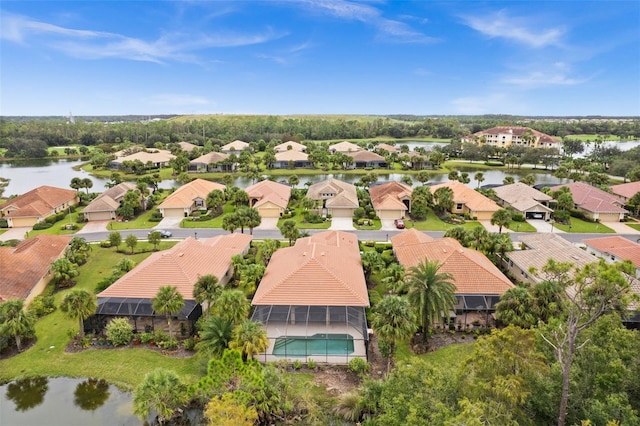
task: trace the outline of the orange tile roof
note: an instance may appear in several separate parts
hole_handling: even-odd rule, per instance
[[[471,249],[465,248],[457,241],[451,238],[445,238],[424,242],[412,244],[408,241],[412,237],[410,234],[408,238],[392,239],[394,251],[400,264],[407,269],[418,264],[426,259],[439,262],[443,265],[439,272],[449,272],[453,277],[453,281],[456,287],[456,294],[469,294],[496,295],[501,294],[514,286],[508,278],[485,256],[481,253]],[[401,233],[405,234],[409,231]]]
[[[34,217],[47,216],[53,213],[54,208],[75,200],[78,193],[74,190],[48,186],[41,186],[26,193],[13,198],[0,205],[0,211],[4,210],[11,206],[12,213],[6,214],[7,217]]]
[[[624,203],[616,196],[608,193],[600,189],[583,182],[575,182],[568,184],[555,186],[550,189],[556,191],[563,187],[569,188],[575,204],[579,207],[589,212],[608,213],[629,213],[621,205]]]
[[[136,190],[136,185],[130,182],[123,182],[113,187],[108,189],[93,200],[83,209],[83,213],[91,212],[114,211],[120,206],[119,202],[129,190]]]
[[[397,209],[407,210],[406,206],[400,201],[401,197],[406,196],[411,197],[413,190],[412,188],[402,183],[394,181],[392,181],[378,185],[369,186],[369,191],[372,204],[374,210],[399,210]]]
[[[321,200],[324,198],[322,194],[332,193],[336,196],[327,199],[326,204],[327,207],[342,207],[355,208],[359,207],[359,202],[356,189],[354,185],[334,178],[331,178],[314,184],[309,186],[306,196],[314,200]]]
[[[167,150],[149,150],[147,151],[141,151],[122,157],[117,158],[111,162],[115,164],[121,164],[126,161],[133,161],[138,160],[145,164],[149,161],[153,163],[166,163],[177,157]]]
[[[267,180],[264,180],[248,187],[245,190],[249,196],[250,199],[259,199],[252,207],[258,207],[265,203],[270,202],[282,208],[287,208],[291,194],[291,187],[283,184]]]
[[[593,248],[603,253],[609,253],[621,259],[630,261],[638,268],[640,268],[640,245],[625,238],[620,236],[610,236],[606,237],[589,239],[582,240],[584,244]]]
[[[385,162],[386,159],[380,155],[374,152],[366,151],[359,151],[355,152],[349,152],[345,155],[352,157],[355,162]]]
[[[175,208],[188,207],[192,205],[195,198],[201,198],[206,200],[207,195],[212,191],[217,190],[224,191],[225,185],[203,179],[196,179],[180,187],[163,201],[158,207],[161,208]]]
[[[435,240],[430,236],[422,232],[415,229],[416,228],[411,228],[399,233],[391,238],[391,240],[393,247],[398,247],[429,242]]]
[[[432,193],[435,193],[436,190],[442,187],[449,187],[453,192],[453,197],[454,203],[464,204],[468,209],[477,212],[494,212],[502,208],[492,200],[464,184],[458,181],[451,181],[435,185],[430,187]]]
[[[168,285],[176,286],[185,299],[193,300],[193,285],[201,275],[211,274],[221,280],[231,267],[231,257],[242,253],[250,244],[252,236],[248,234],[234,233],[203,240],[196,240],[190,237],[184,240],[168,250],[154,253],[98,295],[98,297],[114,297],[151,298],[155,297],[160,287]]]
[[[357,239],[354,234],[340,231],[329,231],[316,234],[311,237],[299,239],[293,247],[283,248],[274,253],[252,301],[252,305],[291,305],[314,306],[369,306],[369,300],[361,262]]]
[[[517,126],[498,126],[489,129],[474,133],[472,136],[497,135],[506,134],[510,134],[516,136],[521,136],[528,132],[533,136],[535,136],[542,142],[547,142],[560,143],[560,141],[552,136],[527,127]]]
[[[37,283],[46,276],[52,263],[61,256],[73,236],[48,235],[44,234],[21,241],[16,247],[0,247],[0,301],[18,298],[23,299],[27,298]]]
[[[624,197],[625,199],[629,199],[633,197],[636,193],[640,192],[640,181],[636,181],[634,182],[630,182],[611,186],[611,189],[614,194]]]

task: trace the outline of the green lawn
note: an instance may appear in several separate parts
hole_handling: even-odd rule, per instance
[[[302,209],[296,209],[296,215],[291,218],[290,219],[293,220],[296,222],[298,229],[328,229],[332,223],[329,221],[325,221],[321,223],[308,223],[304,221],[304,214],[302,213]],[[277,225],[279,229],[284,222],[289,219],[284,219],[279,219]]]
[[[632,223],[627,223],[626,225],[638,231],[640,231],[640,224],[636,223],[630,224]]]
[[[533,226],[526,222],[511,222],[507,228],[515,232],[537,232],[537,229]]]
[[[52,235],[67,235],[75,233],[84,227],[85,223],[76,223],[77,218],[81,213],[80,209],[79,209],[72,213],[71,214],[71,220],[70,222],[68,213],[65,218],[55,223],[51,227],[47,229],[37,230],[33,230],[28,232],[29,237],[43,234]],[[74,230],[62,229],[70,223],[78,227]]]
[[[430,209],[429,209],[426,220],[422,221],[405,220],[405,224],[407,228],[414,228],[418,230],[425,231],[446,231],[457,226],[462,226],[466,229],[471,229],[475,227],[482,226],[479,222],[475,221],[467,221],[462,225],[455,225],[444,222]]]
[[[381,227],[381,221],[378,219],[373,219],[375,220],[370,220],[371,225],[357,225],[355,222],[354,225],[355,229],[360,230],[379,230]]]
[[[204,221],[195,221],[190,218],[186,218],[181,221],[180,227],[185,228],[222,228],[222,222],[225,215],[231,213],[235,210],[235,206],[231,203],[227,203],[223,205],[223,213],[216,217],[212,219]]]
[[[158,222],[153,222],[149,220],[152,216],[153,209],[145,212],[134,219],[120,222],[116,221],[111,221],[109,225],[110,230],[118,230],[141,229],[148,229],[158,225]]]
[[[586,221],[574,217],[570,217],[570,225],[565,225],[557,223],[553,223],[554,227],[566,232],[579,233],[615,233],[614,230],[602,224]]]
[[[602,135],[588,134],[577,134],[573,135],[567,135],[566,138],[569,139],[577,140],[577,139],[581,140],[585,142],[592,142],[596,140],[597,138],[602,137]],[[607,135],[606,140],[611,141],[618,141],[620,140],[619,136],[611,135]]]
[[[471,334],[465,337],[469,339],[469,343],[452,344],[436,351],[421,355],[417,355],[412,352],[407,341],[397,344],[396,360],[396,364],[405,363],[410,363],[412,359],[419,358],[432,362],[436,365],[442,367],[456,367],[466,358],[471,355],[474,349],[474,340]]]

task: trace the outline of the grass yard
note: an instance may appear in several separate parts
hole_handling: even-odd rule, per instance
[[[445,368],[450,367],[457,367],[466,358],[471,355],[474,349],[474,340],[472,335],[468,335],[469,343],[464,343],[452,344],[436,351],[420,355],[413,354],[407,341],[397,344],[396,360],[396,364],[405,363],[410,363],[412,359],[419,358],[432,362],[439,367]]]
[[[370,225],[358,225],[354,222],[354,228],[358,230],[379,230],[381,227],[381,221],[378,219],[373,219],[375,220],[370,220]]]
[[[511,222],[507,228],[515,232],[537,232],[536,228],[530,224],[526,222]]]
[[[151,216],[152,218],[153,209],[145,212],[134,219],[120,222],[116,221],[111,221],[109,224],[109,230],[115,230],[144,229],[148,229],[158,225],[158,222],[154,222],[150,221]]]
[[[285,221],[290,219],[295,221],[298,229],[328,229],[331,225],[331,221],[326,221],[319,223],[307,223],[304,219],[304,214],[300,211],[303,209],[296,209],[296,215],[291,218],[287,219],[279,219],[277,225],[279,229]]]
[[[577,140],[581,140],[584,142],[592,142],[599,138],[600,138],[604,137],[602,135],[590,134],[577,134],[573,135],[567,135],[566,138],[569,139]],[[619,136],[611,135],[606,135],[606,140],[609,141],[620,141],[620,140]]]
[[[158,367],[174,370],[187,382],[192,383],[196,381],[203,369],[205,361],[196,356],[189,358],[175,358],[164,356],[157,352],[139,348],[127,348],[107,350],[96,349],[83,351],[79,353],[65,353],[65,348],[73,334],[78,332],[78,321],[69,319],[59,310],[55,312],[39,320],[36,325],[37,343],[24,352],[14,357],[0,361],[0,381],[7,381],[24,376],[38,376],[94,377],[105,379],[111,383],[130,388],[140,383],[146,373]],[[129,255],[117,252],[113,249],[105,249],[93,244],[88,262],[81,267],[75,288],[93,291],[97,282],[110,273],[114,266],[124,257],[132,259],[139,263],[151,254],[151,252]],[[64,290],[55,295],[57,305],[70,290]],[[173,246],[175,242],[162,242],[159,247],[164,250]],[[148,243],[142,243],[136,249],[151,247]]]
[[[614,230],[602,224],[586,221],[574,217],[570,217],[570,225],[565,225],[557,223],[553,223],[553,226],[561,230],[566,232],[577,233],[615,233]]]
[[[640,224],[636,223],[632,224],[631,223],[627,223],[626,225],[638,231],[640,231]]]
[[[426,220],[422,221],[405,220],[405,224],[407,228],[414,228],[421,231],[446,231],[457,226],[461,226],[468,230],[482,225],[476,221],[467,221],[462,225],[455,225],[444,222],[430,209],[429,209]]]
[[[65,218],[55,223],[51,227],[47,229],[37,230],[32,230],[28,232],[29,237],[31,237],[43,234],[52,235],[69,235],[75,233],[84,227],[85,223],[76,223],[77,218],[82,213],[79,209],[72,213],[71,214],[71,222],[69,219],[68,213]],[[73,230],[63,229],[66,224],[67,226],[70,222],[77,227],[77,229]]]
[[[223,212],[218,216],[212,219],[204,221],[195,221],[190,218],[186,218],[181,221],[180,227],[185,228],[222,228],[222,223],[223,219],[226,214],[233,213],[235,209],[234,205],[230,203],[223,204]]]

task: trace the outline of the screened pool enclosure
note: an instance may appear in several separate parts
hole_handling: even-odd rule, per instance
[[[269,346],[266,352],[255,357],[260,361],[265,362],[276,361],[284,359],[306,361],[311,360],[318,362],[336,364],[345,364],[354,358],[367,358],[368,333],[364,307],[342,306],[292,306],[268,305],[266,306],[256,306],[252,319],[263,324],[267,331]]]

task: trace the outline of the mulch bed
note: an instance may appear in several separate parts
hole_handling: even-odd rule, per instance
[[[15,342],[11,341],[12,345],[4,351],[0,352],[0,359],[7,359],[19,354],[25,351],[33,346],[37,341],[35,337],[30,339],[22,339],[21,344],[22,349],[21,352],[18,352],[17,348],[13,343]]]
[[[118,350],[130,348],[142,348],[151,350],[164,354],[162,355],[178,358],[185,358],[193,356],[195,352],[186,350],[181,347],[174,349],[164,349],[155,345],[145,344],[142,343],[138,344],[131,343],[124,346],[115,346],[106,344],[101,345],[96,342],[84,349],[76,337],[70,341],[64,351],[68,353],[76,353],[84,351],[99,350]]]

